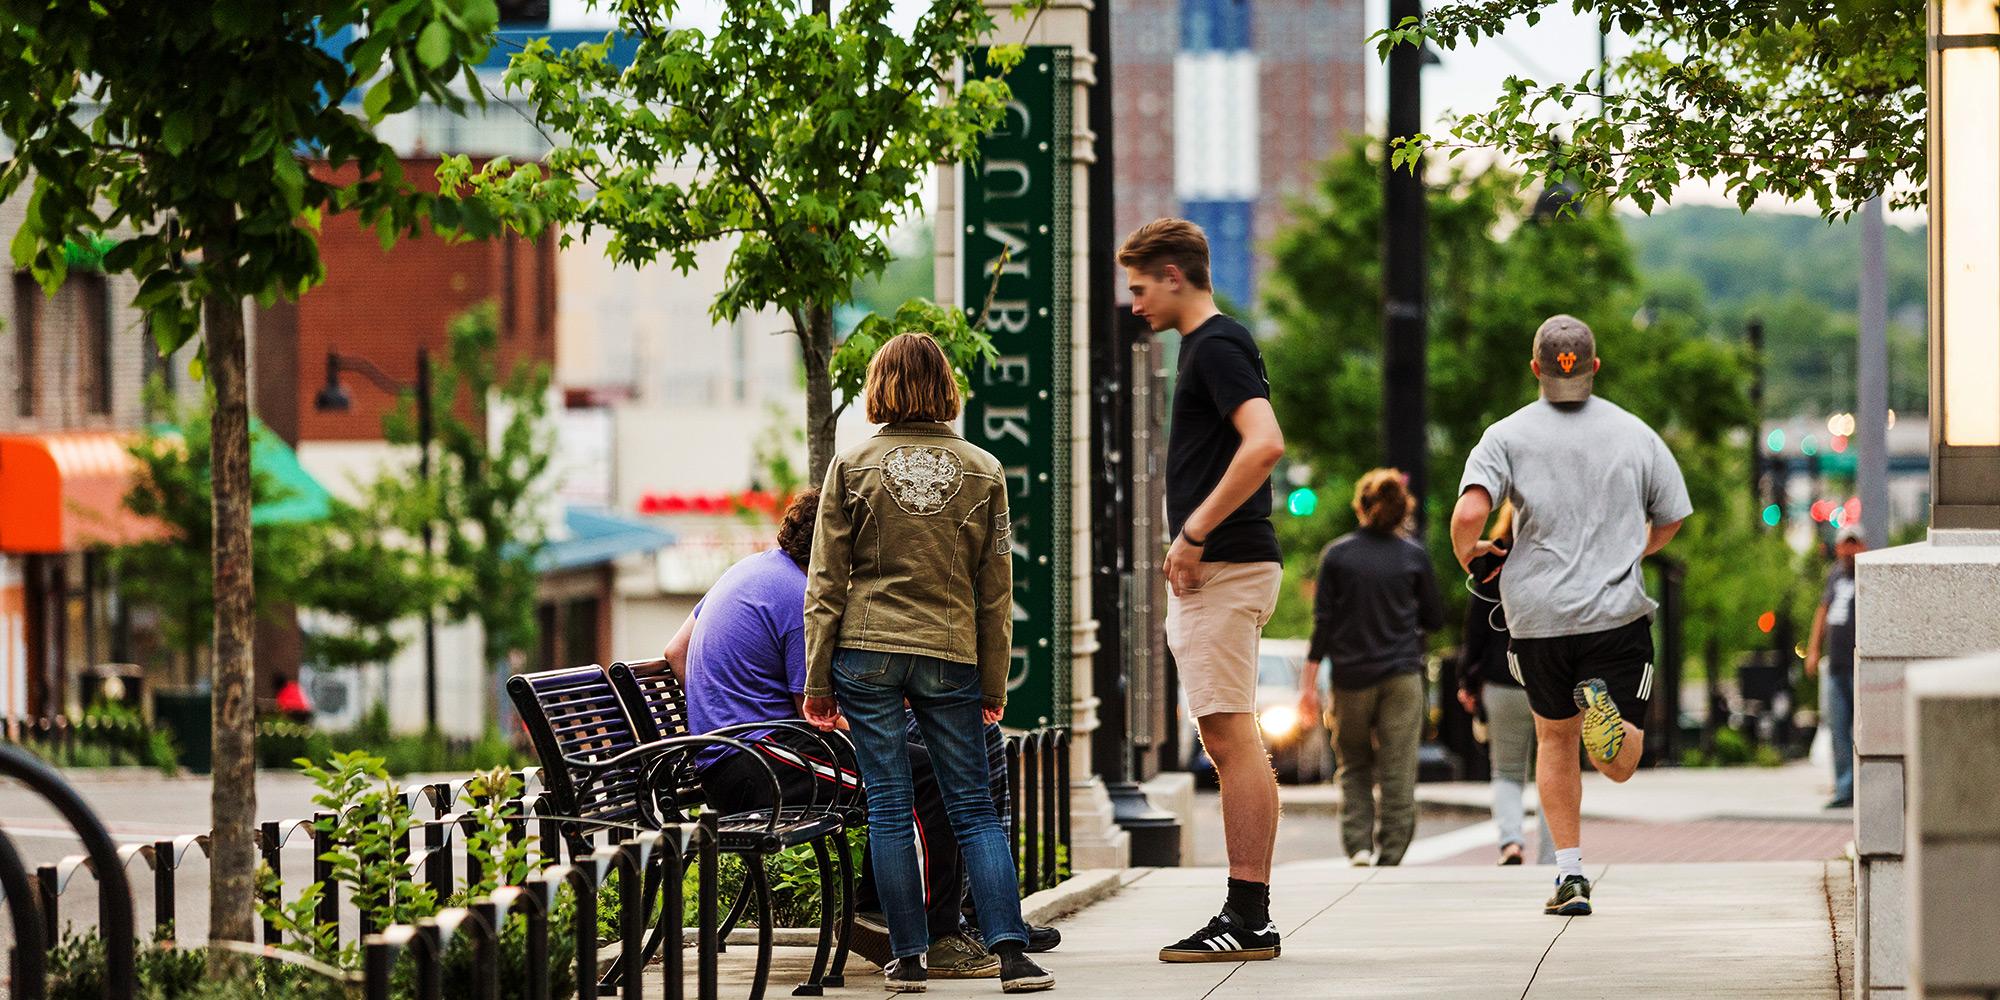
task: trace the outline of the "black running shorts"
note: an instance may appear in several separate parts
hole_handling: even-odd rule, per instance
[[[1512,638],[1508,655],[1510,671],[1526,690],[1532,710],[1538,716],[1553,720],[1569,719],[1580,713],[1573,692],[1578,683],[1594,678],[1603,679],[1624,719],[1643,730],[1655,679],[1654,653],[1650,618],[1641,618],[1627,625],[1601,632],[1544,638]]]

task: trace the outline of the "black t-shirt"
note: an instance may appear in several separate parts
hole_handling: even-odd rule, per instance
[[[1261,355],[1249,331],[1235,320],[1218,313],[1185,337],[1181,346],[1168,445],[1166,487],[1170,530],[1177,536],[1188,518],[1219,484],[1242,442],[1230,418],[1239,406],[1253,398],[1270,398],[1269,385]],[[1204,538],[1203,562],[1280,562],[1281,552],[1271,520],[1271,488],[1269,480]]]

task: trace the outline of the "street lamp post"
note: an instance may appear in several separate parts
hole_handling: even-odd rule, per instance
[[[1996,111],[1996,95],[2000,95],[2000,13],[1989,0],[1940,0],[1929,5],[1929,126],[1930,260],[1932,529],[2000,530],[2000,111]]]
[[[315,398],[315,409],[321,412],[347,412],[351,402],[339,379],[343,370],[361,374],[383,391],[396,395],[410,390],[415,396],[420,481],[428,487],[431,481],[431,445],[433,434],[431,395],[431,367],[427,348],[419,346],[416,357],[416,376],[414,385],[406,385],[388,376],[370,361],[355,355],[343,355],[331,350],[327,353],[326,382]],[[434,609],[427,603],[423,611],[423,646],[425,693],[425,716],[427,732],[436,732],[438,723],[438,675]],[[433,525],[427,514],[420,528],[421,549],[427,567],[433,551]]]

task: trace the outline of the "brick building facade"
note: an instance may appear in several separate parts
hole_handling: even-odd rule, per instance
[[[1208,231],[1216,289],[1241,309],[1254,312],[1261,278],[1270,265],[1267,246],[1288,221],[1287,204],[1309,192],[1321,164],[1345,137],[1365,128],[1365,43],[1362,0],[1112,0],[1117,226],[1121,235],[1152,219],[1173,214],[1190,218]]]

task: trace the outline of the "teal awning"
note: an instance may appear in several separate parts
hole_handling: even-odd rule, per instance
[[[314,522],[327,519],[331,512],[331,494],[302,467],[294,450],[260,422],[252,418],[251,462],[253,470],[268,475],[285,495],[252,508],[252,525]]]
[[[252,525],[310,523],[327,519],[331,513],[332,495],[302,467],[295,452],[277,435],[253,416],[250,422],[252,471],[268,476],[281,495],[276,499],[252,507]],[[179,439],[180,431],[175,425],[162,423],[151,426],[152,433],[158,437]]]

